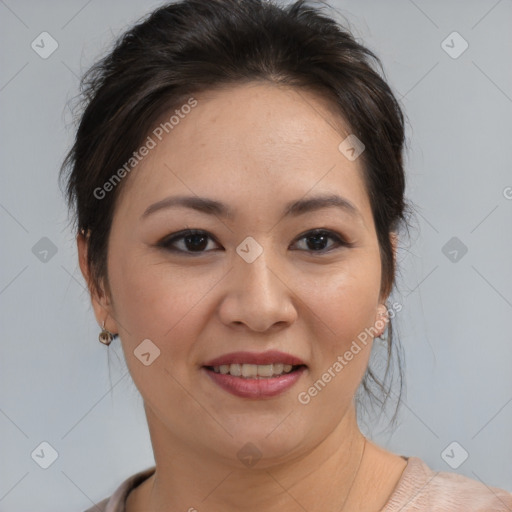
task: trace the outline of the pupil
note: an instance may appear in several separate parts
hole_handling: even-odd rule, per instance
[[[309,237],[309,240],[316,239],[321,239],[320,245],[319,247],[318,243],[308,244],[308,246],[314,245],[313,246],[313,248],[316,249],[323,249],[325,245],[326,237],[324,234],[319,234],[315,235],[311,235],[313,236]]]
[[[203,249],[207,246],[207,236],[200,234],[191,234],[193,235],[188,235],[185,239],[186,242],[188,242],[192,240],[191,244],[187,243],[186,244],[188,248],[189,249],[193,251],[195,250],[199,250],[199,251]]]

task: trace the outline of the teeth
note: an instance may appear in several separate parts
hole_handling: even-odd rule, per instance
[[[231,364],[230,367],[230,371],[229,373],[234,376],[241,376],[242,371],[241,369],[241,365],[237,364]]]
[[[283,372],[284,368],[284,365],[279,363],[280,364],[275,364],[273,365],[275,373],[278,374],[284,373]]]
[[[254,365],[254,370],[253,376],[256,372],[258,376],[265,377],[271,377],[274,373],[274,366],[273,364],[269,364],[267,365]],[[253,365],[245,365],[248,367]],[[276,375],[279,372],[275,371]],[[246,376],[244,373],[242,374]]]
[[[249,364],[243,364],[241,367],[242,372],[242,376],[247,378],[250,377],[254,377],[258,375],[258,367],[257,365]]]
[[[290,373],[293,367],[289,364],[276,363],[274,364],[261,365],[249,364],[240,364],[222,365],[213,367],[214,372],[224,374],[229,374],[233,376],[248,378],[268,378],[274,376],[278,376],[284,373]]]

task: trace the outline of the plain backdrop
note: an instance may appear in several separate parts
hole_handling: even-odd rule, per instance
[[[406,392],[396,428],[386,428],[386,422],[369,421],[362,427],[371,438],[396,453],[421,457],[432,469],[459,473],[512,492],[512,164],[512,67],[512,4],[509,0],[451,1],[340,1],[331,3],[348,22],[355,36],[377,53],[383,63],[387,78],[406,112],[409,150],[406,155],[407,195],[416,207],[415,227],[400,248],[397,297],[404,305],[396,319],[405,357]],[[0,415],[0,511],[19,512],[84,510],[113,492],[124,479],[154,463],[142,402],[126,368],[118,339],[107,349],[97,341],[98,329],[77,263],[74,234],[69,230],[66,206],[57,181],[58,170],[74,135],[68,103],[78,92],[78,76],[109,49],[114,37],[161,3],[141,0],[5,1],[0,1],[1,53],[0,101],[1,163],[0,219],[2,230],[2,263],[0,269],[1,328]],[[46,31],[59,47],[44,59],[31,45],[45,36],[47,52],[53,44]],[[56,460],[45,470],[36,454],[42,452]]]

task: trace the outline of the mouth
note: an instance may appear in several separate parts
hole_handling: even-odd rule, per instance
[[[296,365],[278,363],[274,363],[262,365],[250,364],[245,363],[243,364],[226,364],[215,366],[205,366],[204,368],[217,374],[228,375],[245,379],[269,379],[292,373],[297,371],[301,368],[306,368],[304,364]]]
[[[258,399],[270,398],[280,394],[289,389],[297,382],[308,367],[301,359],[291,355],[276,351],[270,351],[263,353],[255,353],[243,352],[227,354],[207,362],[201,369],[207,374],[211,381],[224,390],[236,396],[245,398]]]

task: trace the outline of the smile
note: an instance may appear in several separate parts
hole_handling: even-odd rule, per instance
[[[290,364],[275,363],[271,364],[260,365],[252,364],[238,364],[222,365],[210,367],[215,373],[228,374],[236,377],[251,378],[270,378],[275,376],[279,376],[283,374],[289,373],[293,370],[294,366]]]

